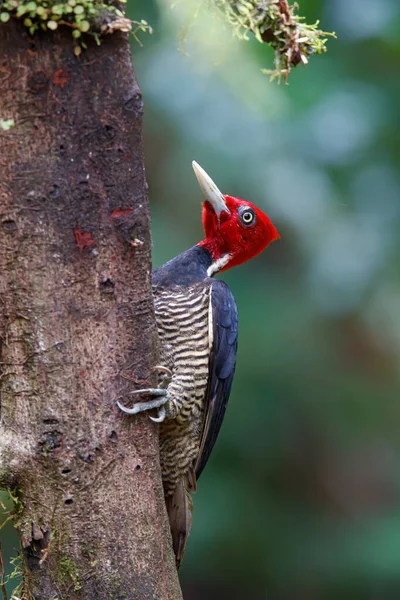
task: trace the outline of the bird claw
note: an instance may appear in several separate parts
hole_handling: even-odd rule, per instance
[[[153,388],[148,389],[143,389],[130,392],[130,395],[137,394],[146,394],[158,397],[158,398],[147,402],[137,403],[131,408],[127,408],[117,401],[117,405],[121,410],[127,414],[132,415],[145,411],[157,408],[159,409],[158,413],[158,417],[150,417],[151,420],[159,423],[164,421],[166,416],[166,411],[164,405],[169,401],[167,389]]]
[[[170,378],[172,378],[172,371],[167,367],[160,365],[155,365],[151,370],[152,372],[157,371],[158,371],[165,374]]]
[[[161,388],[165,389],[168,385],[172,378],[172,371],[167,367],[160,365],[156,365],[150,370],[153,372],[157,372],[158,374],[159,388]]]
[[[149,417],[152,421],[156,423],[160,423],[164,421],[166,417],[166,410],[164,406],[161,406],[159,409],[158,413],[158,417]]]
[[[147,388],[143,389],[135,390],[127,393],[130,395],[135,395],[135,394],[139,395],[143,395],[145,394],[155,396],[164,396],[168,393],[165,389],[159,388]]]

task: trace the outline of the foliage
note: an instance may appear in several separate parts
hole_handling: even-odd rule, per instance
[[[299,64],[307,65],[309,56],[326,52],[326,36],[335,36],[335,34],[321,31],[318,27],[319,21],[311,25],[304,22],[304,18],[295,14],[297,4],[289,5],[287,0],[214,0],[214,5],[224,16],[239,39],[248,40],[249,32],[253,33],[258,42],[270,44],[275,51],[275,70],[263,70],[270,75],[271,79],[284,77],[286,83],[291,69]]]
[[[263,44],[267,44],[273,48],[275,53],[275,66],[274,70],[261,69],[279,82],[283,76],[285,83],[292,68],[300,64],[307,65],[310,55],[326,53],[327,36],[336,37],[334,33],[328,33],[319,29],[319,21],[313,24],[308,24],[304,18],[296,14],[298,4],[289,5],[288,0],[202,0],[198,2],[194,0],[179,0],[171,4],[173,8],[186,16],[186,24],[183,28],[180,36],[182,40],[186,40],[189,27],[194,23],[201,13],[210,13],[222,18],[237,39],[247,41],[254,36],[257,41]]]
[[[10,598],[12,600],[30,600],[26,594],[23,589],[22,574],[23,570],[22,561],[22,557],[20,553],[10,559],[10,563],[12,567],[12,571],[7,576],[5,579],[5,585],[11,589]]]
[[[0,541],[5,539],[6,544],[1,543],[0,551],[5,555],[10,552],[6,545],[13,531],[11,522],[14,517],[19,515],[22,509],[20,494],[19,490],[0,491],[0,507],[2,511],[0,514]],[[9,593],[10,600],[18,600],[22,597],[22,561],[21,554],[18,552],[8,560],[6,565],[7,569],[4,579],[4,583],[6,588]]]

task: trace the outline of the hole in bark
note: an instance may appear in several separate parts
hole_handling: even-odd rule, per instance
[[[64,145],[62,143],[59,147],[60,150],[63,150],[64,149]]]
[[[57,184],[53,184],[52,188],[48,193],[49,198],[58,198],[60,195],[60,190],[58,185]]]
[[[31,92],[35,93],[39,93],[43,91],[47,88],[49,83],[49,79],[44,71],[40,70],[36,70],[28,79],[28,87]]]
[[[53,418],[45,418],[44,420],[43,418],[43,423],[47,425],[54,425],[58,424],[59,421],[57,419]]]
[[[108,293],[112,294],[114,291],[115,285],[113,281],[109,279],[105,279],[107,280],[100,282],[99,289],[101,293]]]
[[[72,505],[73,503],[73,499],[71,498],[67,498],[65,501],[65,505]]]
[[[112,131],[113,127],[112,129],[112,126],[108,125],[105,125],[105,131],[108,132]]]
[[[67,474],[71,473],[72,470],[69,468],[66,468],[62,469],[61,473],[63,474]]]
[[[116,432],[116,431],[113,430],[110,434],[109,437],[112,442],[116,442],[118,438],[118,436]]]
[[[136,471],[140,471],[141,469],[141,465],[138,464],[135,469]]]
[[[6,220],[2,222],[2,228],[6,231],[15,231],[17,228],[15,221],[10,219],[11,220]]]

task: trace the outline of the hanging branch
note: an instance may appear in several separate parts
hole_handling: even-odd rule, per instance
[[[213,0],[213,4],[220,11],[231,26],[235,34],[241,39],[248,39],[248,32],[252,33],[260,43],[268,43],[275,51],[275,70],[264,70],[272,79],[284,77],[286,83],[291,69],[299,64],[307,65],[309,56],[326,52],[327,36],[335,37],[335,33],[328,33],[318,29],[319,21],[311,25],[306,23],[304,18],[296,14],[298,4],[289,5],[288,0]]]
[[[299,8],[297,2],[290,6],[287,0],[204,0],[196,5],[195,16],[202,7],[214,11],[225,20],[232,29],[234,35],[241,40],[250,40],[250,33],[261,43],[267,43],[275,50],[275,66],[273,70],[263,69],[264,73],[269,74],[272,80],[277,78],[279,82],[283,76],[286,84],[290,70],[300,64],[306,65],[310,56],[316,54],[321,54],[327,51],[326,45],[327,37],[336,37],[334,33],[325,32],[319,29],[319,21],[313,24],[306,23],[304,18],[295,13]],[[175,8],[182,7],[182,1],[171,4]]]

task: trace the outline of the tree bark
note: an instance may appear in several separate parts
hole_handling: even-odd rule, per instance
[[[149,220],[142,141],[142,99],[134,76],[127,36],[117,33],[107,37],[99,48],[93,42],[78,60],[74,55],[69,30],[30,38],[16,20],[0,26],[0,119],[14,119],[15,126],[0,133],[0,486],[8,488],[17,496],[15,519],[23,547],[24,598],[40,600],[179,599],[181,595],[170,540],[159,469],[157,428],[146,415],[125,418],[115,406],[115,401],[136,387],[155,383],[151,368],[157,361],[157,341],[152,299]]]

